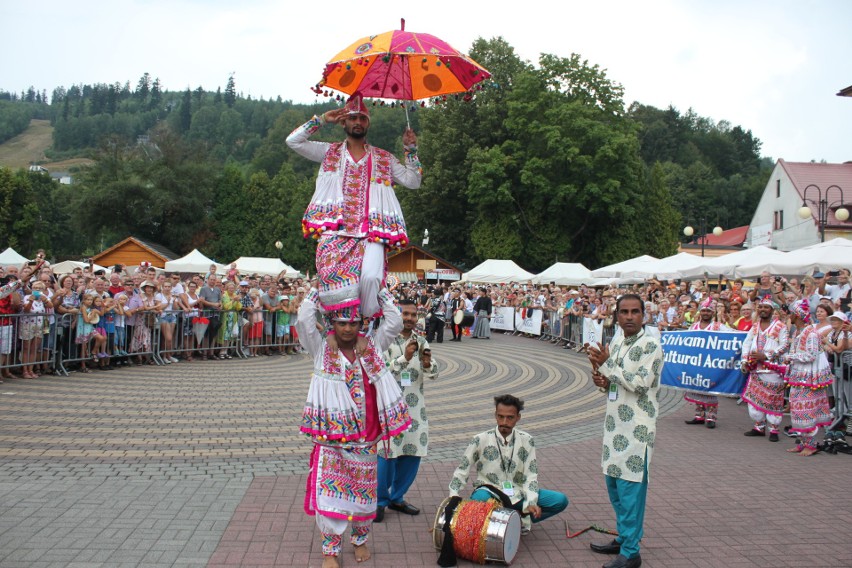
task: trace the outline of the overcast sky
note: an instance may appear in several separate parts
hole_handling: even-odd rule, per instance
[[[762,154],[791,161],[825,160],[832,162],[852,161],[852,98],[837,97],[836,92],[852,84],[852,1],[744,0],[589,2],[560,1],[368,2],[253,0],[109,0],[16,2],[0,0],[0,89],[19,92],[32,85],[39,90],[84,83],[136,82],[145,71],[160,79],[166,90],[224,87],[229,73],[234,72],[238,91],[251,96],[309,102],[316,96],[308,89],[319,80],[325,61],[360,37],[399,28],[399,17],[406,17],[406,30],[435,34],[466,53],[475,39],[502,36],[522,58],[535,62],[541,52],[564,56],[576,53],[608,70],[608,76],[626,87],[626,104],[636,101],[662,108],[672,105],[684,112],[691,107],[700,115],[744,126],[763,142]]]

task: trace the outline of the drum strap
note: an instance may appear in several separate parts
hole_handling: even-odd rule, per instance
[[[454,547],[454,538],[450,527],[453,516],[457,507],[462,501],[461,497],[455,496],[450,499],[444,511],[444,517],[441,529],[444,534],[441,550],[437,563],[443,568],[452,567],[457,565],[457,559]]]
[[[500,489],[491,485],[486,484],[482,484],[477,487],[477,489],[485,489],[489,491],[496,498],[501,502],[502,507],[512,509],[514,509],[513,505],[509,497],[503,493]],[[530,513],[519,513],[523,516],[528,516]]]

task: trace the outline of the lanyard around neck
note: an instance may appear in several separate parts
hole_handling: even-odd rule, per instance
[[[500,436],[498,436],[497,432],[492,431],[497,441],[498,450],[500,454],[501,466],[501,471],[508,473],[512,463],[513,463],[516,449],[516,435],[513,429],[512,435],[511,452],[509,459],[508,466],[504,456],[502,445],[510,445],[507,441],[501,445],[500,442]]]

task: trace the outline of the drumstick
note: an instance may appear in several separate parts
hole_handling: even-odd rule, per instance
[[[569,527],[567,519],[565,519],[566,537],[570,539],[578,536],[590,530],[593,530],[600,533],[613,535],[618,537],[618,532],[614,531],[601,527],[596,524],[593,524],[577,532],[572,534]]]

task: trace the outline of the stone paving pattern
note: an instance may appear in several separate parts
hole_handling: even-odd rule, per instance
[[[320,534],[302,509],[308,443],[295,429],[307,388],[307,356],[261,358],[244,361],[186,363],[32,381],[12,380],[0,386],[0,566],[320,566]],[[676,392],[664,388],[642,551],[645,566],[684,567],[808,566],[829,567],[852,566],[852,547],[845,533],[852,524],[851,457],[819,454],[807,459],[783,451],[793,443],[786,438],[777,444],[741,436],[749,426],[746,409],[724,399],[717,430],[683,424],[691,414]],[[591,383],[585,358],[542,341],[497,335],[490,341],[466,341],[433,346],[435,357],[443,362],[442,378],[426,385],[432,445],[408,500],[424,509],[416,518],[388,512],[385,523],[374,525],[373,558],[363,566],[436,566],[437,553],[431,545],[431,522],[469,435],[493,426],[491,396],[509,391],[528,400],[521,427],[537,437],[542,486],[566,492],[572,503],[564,514],[538,525],[523,541],[514,566],[600,566],[608,558],[590,553],[587,543],[608,538],[591,532],[569,541],[565,536],[565,521],[574,531],[593,522],[612,527],[613,518],[599,465],[604,396]],[[344,547],[344,566],[355,566],[349,545]]]

